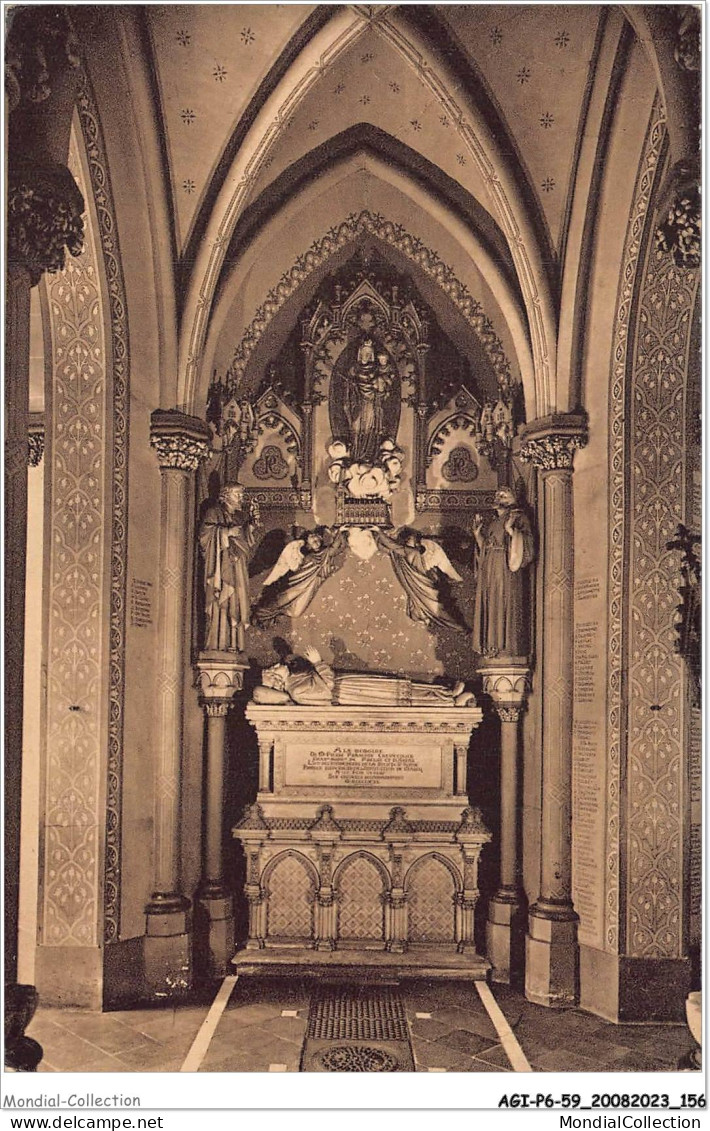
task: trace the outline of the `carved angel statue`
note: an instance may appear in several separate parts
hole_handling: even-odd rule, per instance
[[[336,531],[327,527],[318,527],[287,543],[273,568],[265,580],[259,600],[254,610],[254,618],[259,625],[267,625],[281,615],[297,618],[305,612],[323,582],[341,566],[347,533],[342,529]]]
[[[439,572],[458,584],[463,580],[457,572],[440,544],[432,538],[423,537],[419,532],[404,528],[395,540],[378,528],[373,528],[373,535],[379,546],[388,553],[396,576],[408,598],[407,613],[410,618],[431,625],[462,631],[468,631],[462,619],[457,619],[443,607]]]

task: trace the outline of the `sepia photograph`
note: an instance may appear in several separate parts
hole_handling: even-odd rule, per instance
[[[702,1072],[701,327],[701,4],[4,3],[5,92],[4,1093],[18,1106],[126,1107],[150,1074],[165,1074],[163,1105],[210,1106],[193,1074],[339,1073],[407,1074],[412,1097],[426,1096],[423,1074],[456,1075],[471,1107],[505,1108],[522,1091],[567,1109],[672,1107],[677,1127],[700,1127]],[[396,1085],[372,1080],[352,1107]],[[222,1108],[238,1108],[247,1092],[223,1090]],[[47,1074],[82,1073],[71,1091]],[[111,1105],[99,1073],[116,1074]]]

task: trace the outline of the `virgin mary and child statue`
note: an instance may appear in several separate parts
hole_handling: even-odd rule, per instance
[[[332,482],[342,484],[351,496],[364,497],[370,495],[388,498],[399,487],[402,469],[401,454],[396,444],[401,404],[399,373],[387,349],[367,334],[357,344],[353,343],[344,350],[333,370],[330,395],[330,420],[334,440],[328,450],[332,460],[329,473]]]
[[[354,462],[374,464],[378,460],[381,444],[392,430],[393,398],[397,397],[394,369],[388,353],[384,348],[377,347],[372,337],[366,337],[359,346],[355,363],[345,370],[342,404],[344,416],[347,422],[350,457]]]

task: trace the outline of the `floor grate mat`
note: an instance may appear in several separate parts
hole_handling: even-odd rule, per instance
[[[404,1006],[397,990],[390,987],[335,987],[323,988],[312,997],[301,1065],[301,1071],[364,1072],[414,1071],[414,1067]]]

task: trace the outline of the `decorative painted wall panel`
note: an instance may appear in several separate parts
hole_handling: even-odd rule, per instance
[[[451,678],[471,679],[475,670],[475,659],[469,634],[439,627],[434,632],[407,616],[407,598],[396,578],[388,556],[378,552],[368,562],[348,553],[342,567],[324,582],[304,614],[296,619],[283,618],[273,627],[247,629],[247,652],[260,664],[273,663],[277,657],[272,643],[279,638],[288,642],[289,649],[300,654],[309,645],[316,647],[327,661],[339,669],[408,674],[426,679],[445,674]],[[464,584],[453,586],[454,598],[469,625],[473,618],[473,590],[472,573],[465,558],[458,556],[453,559],[464,580]],[[260,587],[256,578],[252,592],[258,594]]]
[[[691,324],[699,273],[676,268],[671,257],[649,242],[639,300],[635,341],[629,341],[633,293],[651,191],[664,140],[664,125],[658,105],[652,118],[627,239],[618,313],[611,400],[611,489],[612,555],[610,565],[610,725],[606,943],[628,954],[641,957],[680,957],[685,951],[683,893],[685,671],[675,648],[677,555],[665,547],[686,515],[686,396]],[[624,685],[621,674],[628,664],[628,679]],[[620,874],[625,876],[624,891],[619,892]]]
[[[92,91],[85,74],[77,95],[77,110],[82,132],[99,229],[110,324],[110,385],[112,426],[111,455],[111,529],[108,756],[105,806],[104,885],[104,937],[107,942],[117,939],[120,931],[121,815],[124,701],[128,483],[129,347],[125,292],[118,237],[104,142]]]
[[[89,223],[82,255],[69,261],[61,273],[47,277],[53,380],[51,424],[51,463],[49,517],[49,591],[47,665],[46,789],[40,938],[45,945],[91,946],[99,942],[101,851],[104,819],[103,794],[106,701],[105,680],[107,634],[105,630],[107,415],[108,385],[97,246]],[[91,196],[80,160],[77,139],[73,132],[68,164],[86,200]]]
[[[621,784],[626,726],[622,673],[625,652],[623,607],[626,581],[624,553],[625,521],[628,489],[626,479],[626,378],[632,344],[630,336],[633,293],[649,203],[666,130],[662,108],[658,102],[654,106],[645,144],[627,232],[618,300],[611,379],[609,459],[610,471],[610,534],[608,648],[608,771],[605,942],[614,951],[624,942],[619,936],[620,888]]]
[[[677,552],[665,548],[685,518],[687,370],[691,323],[700,272],[678,268],[670,255],[650,247],[641,294],[631,397],[630,508],[629,734],[627,840],[628,863],[627,946],[629,954],[654,957],[672,957],[684,954],[682,875],[683,871],[685,666],[675,649],[678,564]]]

